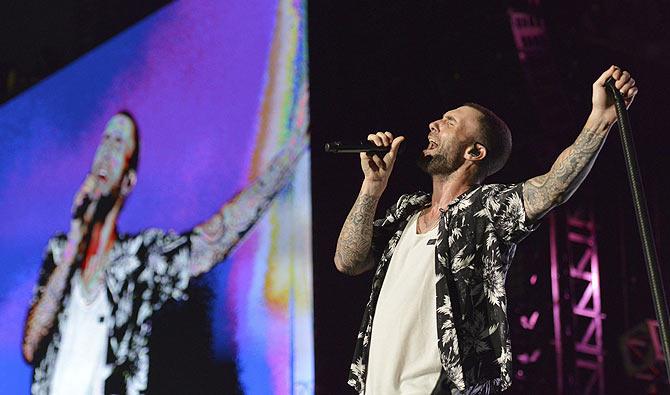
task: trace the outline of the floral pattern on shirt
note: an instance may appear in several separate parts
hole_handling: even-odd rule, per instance
[[[487,382],[486,387],[500,392],[511,385],[511,347],[506,312],[505,277],[518,243],[537,226],[527,224],[523,201],[523,184],[493,184],[476,187],[456,198],[445,210],[441,210],[435,256],[438,344],[443,371],[437,384],[446,391],[452,385],[462,392]],[[432,203],[430,195],[419,192],[401,196],[397,203],[387,211],[384,217],[375,221],[371,253],[377,264],[370,298],[365,309],[348,382],[360,395],[365,392],[369,342],[376,305],[388,266],[401,235],[411,216]]]
[[[149,363],[148,341],[151,330],[151,317],[169,299],[182,300],[187,298],[185,292],[190,280],[189,255],[190,247],[189,234],[166,233],[157,229],[149,229],[137,235],[120,237],[110,252],[109,263],[105,269],[107,296],[111,306],[111,319],[108,323],[108,340],[107,361],[112,371],[105,384],[105,393],[120,394],[137,394],[146,391]],[[59,325],[67,320],[66,308],[70,297],[70,290],[68,285],[58,316],[49,340],[44,342],[46,348],[35,364],[34,379],[31,391],[35,394],[48,394],[61,338]],[[50,274],[60,262],[67,241],[65,235],[58,235],[49,242],[35,298],[39,295]]]
[[[104,272],[108,299],[112,309],[108,329],[107,361],[111,368],[111,373],[105,383],[105,394],[144,394],[147,389],[149,362],[149,343],[152,316],[170,299],[187,300],[185,292],[191,278],[207,272],[216,264],[223,261],[263,215],[274,199],[290,181],[299,159],[309,143],[308,135],[299,133],[293,135],[282,150],[275,155],[265,171],[231,200],[208,222],[182,234],[154,229],[149,229],[137,235],[120,235],[110,253]],[[47,336],[41,341],[34,358],[34,370],[31,394],[48,394],[54,370],[61,339],[61,324],[67,321],[66,309],[70,296],[70,281],[76,269],[73,264],[56,318]],[[49,240],[31,304],[31,309],[44,294],[47,282],[57,265],[62,263],[67,240],[66,235],[60,234]]]

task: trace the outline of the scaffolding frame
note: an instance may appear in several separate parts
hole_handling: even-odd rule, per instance
[[[554,317],[554,331],[557,369],[557,386],[560,394],[567,393],[594,394],[605,395],[603,328],[603,321],[606,317],[602,310],[600,284],[599,263],[595,223],[592,212],[585,212],[581,210],[571,211],[564,209],[565,215],[551,215],[550,220],[550,245],[552,288],[552,298]],[[572,358],[567,358],[568,353]]]

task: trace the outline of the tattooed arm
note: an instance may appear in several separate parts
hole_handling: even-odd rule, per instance
[[[364,272],[372,268],[374,264],[371,252],[371,246],[373,234],[373,221],[379,198],[385,189],[394,164],[399,147],[404,140],[402,136],[394,138],[390,132],[380,132],[368,135],[368,140],[373,142],[378,146],[391,146],[390,151],[382,158],[376,155],[370,156],[364,153],[360,153],[361,166],[365,177],[361,190],[355,203],[347,217],[339,235],[334,260],[336,268],[341,272],[350,275],[356,275]]]
[[[205,222],[195,227],[190,237],[191,242],[190,271],[191,275],[195,276],[210,270],[215,264],[224,260],[233,248],[261,217],[277,194],[283,189],[290,180],[298,160],[308,143],[308,135],[300,133],[295,135],[281,152],[276,155],[261,175],[254,180],[250,185],[228,202],[213,216]]]
[[[627,108],[631,104],[638,90],[628,72],[612,66],[601,75],[593,85],[593,108],[584,128],[573,144],[562,152],[548,173],[531,179],[524,183],[523,193],[524,203],[527,219],[532,222],[541,218],[554,207],[566,201],[576,190],[588,174],[596,158],[602,147],[611,127],[616,121],[616,113],[613,101],[606,92],[605,82],[610,76],[616,80],[615,87],[621,91],[625,99]]]
[[[566,201],[576,190],[588,174],[604,142],[612,123],[598,117],[591,116],[575,142],[561,153],[548,173],[531,179],[525,182],[523,190],[524,206],[528,220],[533,221],[541,218],[554,207]]]
[[[350,275],[356,275],[364,272],[372,268],[374,264],[371,253],[371,244],[373,232],[373,221],[379,197],[371,194],[368,188],[364,185],[355,203],[348,215],[342,228],[338,239],[334,261],[337,268],[340,272]]]
[[[77,242],[73,242],[69,236],[60,264],[56,264],[56,254],[61,255],[60,251],[56,252],[50,247],[44,262],[41,277],[47,275],[49,276],[39,284],[32,304],[25,322],[22,352],[25,361],[32,364],[36,353],[41,346],[44,339],[53,327],[57,314],[60,309],[68,279],[73,267]],[[53,243],[58,244],[59,240],[54,238]],[[54,270],[49,273],[43,271]]]

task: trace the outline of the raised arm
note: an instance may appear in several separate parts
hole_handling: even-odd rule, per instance
[[[190,237],[191,242],[190,273],[194,276],[210,270],[216,264],[224,260],[233,248],[260,218],[277,194],[284,188],[291,178],[301,154],[308,145],[308,136],[301,133],[293,136],[280,153],[275,156],[264,172],[242,191],[231,200],[224,204],[218,212],[206,221],[195,227]]]
[[[387,132],[368,135],[368,140],[372,141],[379,146],[391,146],[391,150],[382,159],[378,156],[368,156],[364,153],[360,154],[361,165],[365,176],[359,195],[344,223],[338,239],[334,260],[336,267],[340,272],[351,275],[356,275],[364,272],[372,268],[374,264],[371,254],[371,246],[373,234],[373,221],[379,198],[385,189],[394,164],[398,149],[404,137],[393,138],[392,134]]]
[[[623,95],[628,109],[638,91],[634,80],[628,72],[612,66],[601,75],[593,84],[592,111],[583,129],[574,143],[563,151],[553,165],[548,173],[528,180],[524,183],[523,194],[525,211],[529,221],[538,220],[554,207],[568,200],[583,181],[591,169],[596,158],[602,147],[612,125],[616,122],[616,112],[613,100],[606,91],[605,82],[610,76],[616,80],[615,86]]]

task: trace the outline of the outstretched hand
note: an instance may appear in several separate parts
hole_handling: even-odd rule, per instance
[[[400,145],[405,139],[403,136],[395,137],[389,132],[380,132],[368,135],[367,140],[372,142],[376,145],[386,147],[391,146],[390,151],[382,157],[378,155],[369,155],[366,153],[360,153],[361,165],[362,169],[365,176],[364,183],[371,188],[370,193],[377,195],[381,195],[387,184],[395,162]]]
[[[638,88],[635,85],[635,81],[628,71],[622,69],[616,66],[612,66],[604,72],[603,72],[593,85],[593,91],[592,100],[593,112],[600,113],[612,122],[616,122],[616,111],[613,98],[609,94],[605,84],[608,78],[612,77],[615,81],[615,87],[622,93],[626,107],[629,108],[638,92]]]

